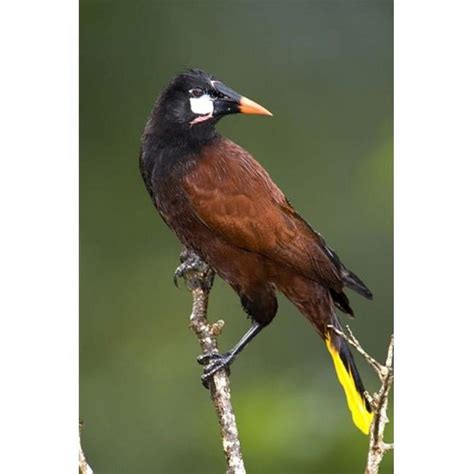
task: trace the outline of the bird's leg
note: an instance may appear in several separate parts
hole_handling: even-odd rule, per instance
[[[198,363],[206,366],[201,377],[202,382],[205,387],[209,389],[209,381],[216,372],[224,368],[228,371],[230,366],[237,356],[264,327],[264,326],[253,320],[251,327],[231,350],[223,354],[214,353],[210,354],[202,354],[197,359]]]

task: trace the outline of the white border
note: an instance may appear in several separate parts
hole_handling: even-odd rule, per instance
[[[78,3],[74,1],[42,1],[2,2],[0,14],[0,55],[1,59],[0,88],[1,139],[0,202],[0,262],[2,276],[0,298],[2,325],[0,332],[1,389],[0,394],[0,462],[2,473],[28,473],[39,472],[58,473],[77,472],[78,386],[78,123]]]
[[[470,450],[472,427],[472,339],[473,319],[471,297],[473,231],[472,180],[474,99],[472,1],[397,1],[395,7],[395,154],[396,384],[396,472],[466,472],[471,467]],[[76,2],[58,1],[3,2],[0,14],[0,42],[2,65],[0,93],[1,139],[0,201],[1,221],[1,308],[0,355],[2,379],[0,437],[2,472],[77,472],[77,411],[78,219],[77,156],[78,64],[78,6]]]
[[[395,5],[395,325],[396,339],[395,432],[396,442],[395,473],[451,473],[472,471],[471,451],[473,418],[472,411],[473,321],[474,317],[471,300],[472,283],[473,213],[473,172],[474,108],[473,93],[474,83],[473,64],[474,38],[472,25],[474,14],[473,2],[453,1],[398,1]]]

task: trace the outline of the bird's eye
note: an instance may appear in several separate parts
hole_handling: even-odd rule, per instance
[[[203,94],[203,90],[199,88],[194,88],[190,90],[189,91],[192,96],[197,98],[202,96]]]

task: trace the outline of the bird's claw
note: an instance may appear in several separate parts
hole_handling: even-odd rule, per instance
[[[212,361],[223,357],[220,353],[216,352],[212,352],[214,353],[204,353],[198,356],[196,360],[197,360],[198,364],[205,366],[209,364]]]
[[[192,272],[196,272],[203,271],[203,262],[199,256],[191,252],[187,252],[185,255],[183,251],[180,259],[182,263],[177,267],[174,273],[173,280],[176,287],[179,288],[178,279],[185,277],[188,273]]]
[[[230,375],[230,365],[234,358],[231,354],[227,353],[223,354],[215,353],[209,354],[203,354],[197,358],[199,364],[206,365],[203,371],[201,378],[202,383],[205,388],[209,389],[209,385],[212,378],[214,374],[223,369],[225,369],[228,376]]]
[[[178,279],[184,277],[185,272],[183,266],[186,264],[182,263],[184,264],[180,264],[176,269],[173,276],[173,282],[177,289],[178,287],[179,289],[179,283]]]

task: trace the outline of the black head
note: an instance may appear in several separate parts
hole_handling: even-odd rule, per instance
[[[171,81],[159,97],[152,115],[157,128],[168,133],[180,134],[187,133],[192,135],[208,133],[213,130],[214,126],[223,116],[236,113],[267,115],[272,115],[269,111],[226,86],[212,75],[197,69],[192,69],[177,76]]]

